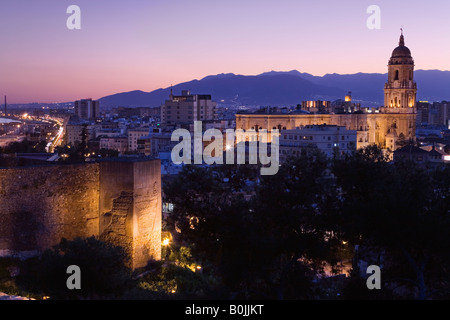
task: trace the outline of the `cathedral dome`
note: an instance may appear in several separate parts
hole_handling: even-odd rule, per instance
[[[399,47],[395,48],[392,54],[392,57],[396,58],[399,57],[411,57],[411,52],[408,47],[404,46],[397,46]]]
[[[403,31],[400,37],[399,45],[397,48],[396,47],[392,53],[392,58],[399,58],[404,57],[411,58],[411,52],[408,47],[405,46],[404,36],[403,35]]]

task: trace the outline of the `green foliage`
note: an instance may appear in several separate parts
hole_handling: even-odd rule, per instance
[[[401,148],[407,145],[412,143],[412,141],[408,140],[403,133],[400,133],[400,134],[397,141],[396,142],[396,146],[400,148]]]
[[[0,148],[0,153],[6,154],[25,153],[43,153],[47,151],[45,149],[47,144],[46,141],[34,142],[25,139],[19,142],[13,142],[2,148]]]
[[[15,284],[14,279],[10,276],[14,268],[16,268],[19,262],[17,259],[9,258],[0,258],[0,292],[2,292],[13,295],[17,295],[19,292],[19,290]]]
[[[380,147],[375,144],[373,144],[364,148],[358,149],[355,155],[353,156],[348,157],[348,159],[353,159],[361,161],[365,161],[370,163],[374,162],[376,163],[381,162],[385,163],[389,162],[389,155],[384,152]]]
[[[167,223],[174,230],[180,230],[179,238],[192,246],[194,258],[210,263],[236,297],[247,298],[304,298],[308,296],[312,278],[311,274],[320,270],[319,260],[333,255],[338,241],[330,236],[325,240],[328,229],[320,215],[321,207],[330,206],[326,195],[330,194],[326,177],[327,161],[320,153],[310,156],[306,156],[296,159],[281,168],[277,175],[260,178],[259,186],[251,167],[235,166],[223,166],[227,169],[186,167],[175,180],[165,186],[164,191],[168,201],[174,204],[175,210],[169,217]],[[295,295],[287,286],[293,283],[299,283]],[[295,276],[289,271],[293,269],[304,270]],[[223,180],[224,176],[237,178]]]
[[[164,263],[159,262],[149,265],[150,271],[138,280],[137,286],[139,289],[151,293],[153,297],[157,297],[167,299],[206,299],[217,298],[221,291],[216,282],[213,278],[204,274],[200,271],[192,271],[191,269],[170,263]]]
[[[79,143],[78,146],[67,145],[58,147],[55,148],[55,152],[61,157],[59,161],[70,162],[80,162],[85,161],[86,157],[85,155],[90,155],[90,157],[96,158],[100,155],[100,158],[104,158],[119,157],[119,151],[110,149],[100,149],[94,156],[94,152],[90,147],[81,148]]]
[[[376,146],[370,146],[350,156],[328,160],[321,153],[307,154],[289,159],[280,169],[277,175],[259,177],[257,168],[252,166],[228,166],[209,167],[187,166],[171,181],[164,184],[165,201],[174,203],[174,211],[168,215],[165,224],[173,237],[163,261],[151,263],[131,280],[129,271],[123,263],[127,258],[121,249],[103,243],[93,238],[70,241],[64,240],[57,246],[29,264],[32,268],[15,282],[6,282],[11,288],[31,290],[62,299],[92,298],[185,299],[225,298],[230,299],[358,299],[425,298],[445,299],[450,296],[450,269],[450,240],[447,235],[450,229],[450,166],[423,167],[410,162],[389,163],[387,156]],[[376,258],[375,265],[383,257],[382,291],[369,292],[356,267],[349,278],[340,277],[317,280],[329,268],[338,275],[341,261],[353,259],[353,245],[359,245],[358,255],[365,251]],[[79,265],[83,273],[82,292],[69,292],[65,286],[67,265]],[[11,281],[0,263],[0,280]]]
[[[23,285],[31,285],[33,290],[40,291],[44,294],[49,296],[53,299],[69,299],[108,298],[120,296],[129,287],[131,279],[131,273],[129,269],[126,265],[128,258],[123,249],[98,240],[93,237],[88,238],[79,238],[69,241],[65,239],[61,240],[60,244],[44,252],[35,264],[20,280]],[[80,267],[81,271],[81,290],[69,290],[66,285],[67,277],[68,279],[67,268],[72,265],[76,265]]]
[[[244,172],[241,166],[223,166],[227,169],[188,166],[170,183],[164,186],[165,198],[176,206],[166,221],[178,240],[191,246],[193,259],[209,263],[232,293],[231,297],[255,298],[306,299],[328,294],[317,289],[312,280],[322,273],[325,263],[338,273],[340,261],[353,259],[353,245],[374,248],[373,254],[384,257],[386,264],[383,273],[389,286],[404,285],[400,277],[407,278],[410,293],[417,289],[421,299],[432,293],[434,297],[449,296],[442,284],[450,282],[448,269],[450,241],[446,236],[450,228],[450,166],[429,168],[406,162],[389,163],[389,157],[378,146],[373,145],[360,150],[351,156],[329,160],[319,153],[292,158],[281,167],[277,175],[260,177]],[[354,272],[345,293],[350,297],[357,297],[363,280]],[[392,295],[387,288],[383,294],[371,295],[370,299],[383,299]],[[223,181],[224,176],[240,177],[232,183]]]
[[[342,198],[339,224],[343,231],[353,244],[370,245],[378,248],[379,252],[385,251],[387,268],[386,272],[391,272],[393,280],[400,278],[408,278],[405,283],[413,283],[418,290],[418,298],[423,299],[428,296],[428,286],[435,281],[448,282],[446,272],[438,272],[434,266],[441,265],[439,269],[444,270],[449,258],[450,240],[445,236],[450,230],[449,202],[450,180],[447,180],[449,171],[448,167],[431,169],[409,162],[397,162],[393,164],[381,161],[379,157],[365,157],[358,156],[342,161],[335,161],[334,171],[342,191]]]
[[[119,156],[119,152],[118,150],[106,149],[100,149],[98,153],[101,157],[102,158],[117,157]]]
[[[197,266],[193,258],[192,253],[190,248],[185,246],[181,246],[180,248],[174,249],[171,250],[169,256],[169,261],[173,262],[178,266],[183,268],[187,268],[193,271],[195,271]]]

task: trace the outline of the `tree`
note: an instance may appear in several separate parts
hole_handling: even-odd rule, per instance
[[[175,180],[164,186],[166,200],[174,204],[174,210],[167,220],[174,230],[179,230],[178,239],[192,245],[193,253],[197,259],[205,259],[210,262],[236,298],[304,299],[313,297],[312,281],[317,274],[321,272],[324,260],[337,261],[333,254],[334,250],[339,242],[337,237],[330,233],[330,221],[326,220],[323,211],[332,207],[332,189],[326,174],[328,162],[322,154],[318,153],[313,155],[300,157],[282,166],[277,175],[256,178],[251,168],[244,169],[240,166],[223,166],[203,168],[192,166],[185,167]]]
[[[0,148],[0,153],[10,154],[19,153],[40,153],[45,152],[45,148],[47,143],[45,141],[35,142],[30,141],[26,139],[23,140],[19,142],[13,142],[9,144],[3,148]]]
[[[402,133],[400,133],[396,142],[396,146],[399,148],[401,148],[411,143],[411,141],[407,140],[404,134]]]
[[[354,158],[358,160],[362,160],[368,162],[380,162],[384,163],[389,162],[389,157],[378,145],[374,144],[368,146],[367,147],[358,149],[356,153]]]
[[[148,299],[148,298],[155,299],[210,299],[219,298],[221,290],[216,286],[216,282],[208,276],[199,271],[194,271],[188,268],[171,263],[153,262],[148,267],[150,272],[143,273],[141,277],[137,280],[137,290],[133,290],[126,296]]]
[[[250,226],[253,214],[249,209],[249,204],[242,196],[235,193],[236,189],[242,189],[242,183],[237,174],[241,169],[230,171],[224,167],[206,168],[195,166],[185,166],[177,178],[164,186],[165,200],[174,204],[174,210],[167,219],[167,225],[174,230],[179,230],[178,238],[183,242],[188,243],[192,248],[193,255],[202,265],[211,263],[215,268],[215,272],[219,272],[228,286],[233,290],[237,290],[248,271],[246,262],[249,262],[249,249],[254,243],[249,241],[251,230]]]
[[[448,278],[443,271],[450,247],[450,241],[444,236],[450,229],[450,222],[448,213],[450,181],[439,177],[448,176],[449,168],[441,169],[437,172],[432,172],[411,162],[396,162],[395,164],[379,161],[379,157],[365,157],[355,156],[342,161],[336,161],[333,170],[343,194],[340,209],[340,226],[351,243],[373,248],[379,255],[384,255],[387,275],[384,279],[391,283],[412,284],[412,289],[418,289],[417,299],[432,297],[432,290],[443,288],[433,286],[437,283],[448,282]],[[373,150],[369,154],[379,153]]]
[[[74,159],[73,160],[85,161],[86,156],[88,152],[88,142],[87,144],[88,132],[87,126],[88,125],[84,124],[81,131],[80,135],[81,141],[75,148],[75,153],[72,154],[72,155]]]
[[[281,168],[277,175],[265,177],[258,188],[255,200],[258,214],[261,219],[260,228],[264,228],[264,237],[272,239],[272,243],[275,247],[273,261],[284,261],[278,267],[279,281],[277,285],[277,298],[288,298],[286,293],[294,294],[287,288],[292,280],[289,276],[294,274],[289,271],[295,269],[309,270],[309,274],[303,271],[303,283],[305,284],[324,271],[323,267],[326,262],[333,266],[343,258],[337,254],[340,250],[341,242],[339,233],[335,232],[336,228],[334,216],[334,210],[336,198],[336,190],[333,177],[329,174],[328,161],[324,155],[318,151],[312,154],[289,159]],[[295,295],[289,298],[311,298],[311,287],[305,286],[298,288]]]
[[[131,272],[127,265],[128,257],[123,248],[119,247],[101,241],[93,237],[88,238],[78,238],[71,240],[62,239],[60,243],[51,249],[46,250],[39,259],[35,267],[27,276],[23,276],[19,281],[23,284],[33,283],[34,290],[38,290],[49,296],[53,299],[89,299],[108,298],[120,296],[129,287],[131,279]],[[66,285],[67,279],[71,275],[67,273],[67,268],[72,265],[77,265],[81,271],[81,290],[69,290]]]

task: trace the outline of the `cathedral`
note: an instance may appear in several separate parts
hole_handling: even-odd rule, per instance
[[[269,131],[273,129],[288,130],[311,125],[331,125],[344,126],[349,130],[357,131],[357,149],[376,144],[384,149],[393,151],[398,148],[397,141],[402,140],[414,140],[416,128],[416,99],[417,87],[414,78],[414,61],[409,48],[405,46],[405,39],[402,31],[398,45],[393,51],[388,64],[388,78],[384,88],[384,105],[373,112],[359,112],[336,114],[332,113],[318,114],[293,112],[289,113],[236,113],[236,128],[246,130],[260,130],[265,129]]]

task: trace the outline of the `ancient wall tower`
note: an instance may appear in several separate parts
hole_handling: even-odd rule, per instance
[[[14,256],[23,257],[35,255],[59,243],[62,237],[70,240],[79,237],[95,236],[103,240],[125,248],[131,259],[132,269],[143,267],[151,260],[159,260],[161,256],[161,229],[162,209],[160,160],[136,159],[117,159],[98,163],[87,163],[68,165],[61,164],[40,166],[0,169],[0,256]]]

